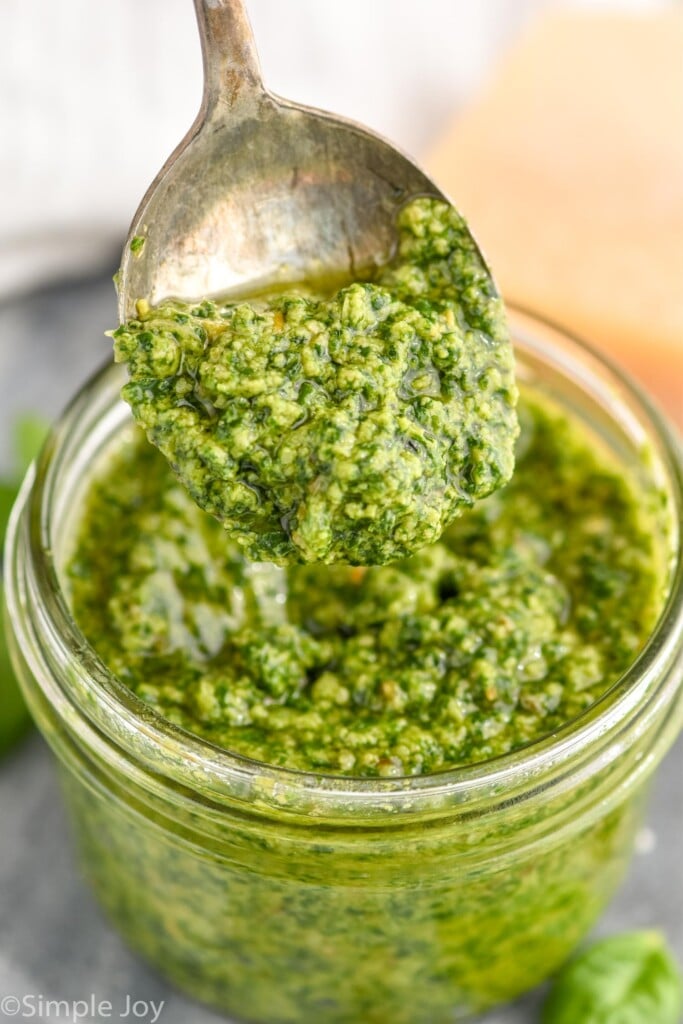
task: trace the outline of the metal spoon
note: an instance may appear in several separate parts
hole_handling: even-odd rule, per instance
[[[251,29],[242,0],[195,0],[204,60],[204,94],[198,118],[147,191],[131,225],[119,276],[119,311],[122,321],[135,315],[135,301],[143,298],[153,305],[168,297],[193,300],[215,294],[243,293],[287,282],[310,280],[336,273],[349,279],[388,259],[395,237],[396,209],[415,193],[443,197],[436,185],[410,160],[379,136],[350,121],[276,97],[264,88]]]

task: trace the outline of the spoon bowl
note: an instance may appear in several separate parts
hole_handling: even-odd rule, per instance
[[[159,173],[143,199],[131,225],[119,276],[119,313],[122,321],[134,317],[136,300],[146,299],[152,306],[167,298],[194,300],[207,296],[263,290],[296,281],[365,276],[390,256],[395,239],[395,220],[398,207],[417,194],[444,198],[437,186],[418,166],[381,137],[350,121],[276,97],[264,88],[248,18],[241,0],[195,0],[204,60],[204,97],[195,123]]]

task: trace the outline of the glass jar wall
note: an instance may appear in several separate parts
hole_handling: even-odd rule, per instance
[[[551,737],[491,762],[422,777],[375,779],[329,777],[265,766],[225,752],[165,722],[108,672],[79,632],[70,614],[61,571],[88,475],[128,422],[128,412],[118,399],[119,372],[108,368],[82,391],[57,427],[15,510],[7,550],[7,603],[15,665],[32,713],[57,755],[84,871],[113,923],[133,946],[176,985],[229,1013],[253,1022],[443,1024],[513,998],[538,983],[560,965],[590,928],[625,872],[644,805],[648,780],[680,728],[682,605],[680,547],[681,465],[668,430],[620,377],[590,351],[551,326],[518,312],[513,317],[521,379],[584,422],[642,482],[643,492],[662,495],[660,518],[670,549],[669,595],[657,628],[635,664],[588,712]]]

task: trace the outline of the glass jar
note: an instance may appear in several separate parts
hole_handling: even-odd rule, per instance
[[[406,780],[328,777],[267,766],[230,754],[165,722],[106,670],[72,621],[62,585],[61,566],[90,469],[130,418],[118,395],[120,371],[108,367],[83,389],[55,429],[34,475],[26,481],[11,523],[6,562],[7,601],[14,660],[32,714],[56,754],[85,872],[111,920],[130,944],[180,989],[246,1020],[271,1024],[445,1024],[515,997],[539,983],[563,962],[596,920],[626,870],[641,817],[648,781],[681,726],[683,595],[679,531],[682,504],[680,455],[665,424],[631,385],[590,350],[552,326],[519,311],[512,314],[520,377],[585,422],[656,498],[663,532],[669,530],[669,593],[658,626],[635,663],[590,710],[551,737],[487,763]]]

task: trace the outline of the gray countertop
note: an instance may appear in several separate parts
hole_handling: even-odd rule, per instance
[[[111,1019],[122,1019],[136,1000],[141,1021],[152,1022],[155,1011],[151,1004],[165,1003],[158,1019],[163,1024],[211,1024],[225,1019],[181,997],[133,956],[104,921],[94,901],[77,874],[50,754],[35,734],[0,764],[0,1021],[27,1019],[26,1008],[17,1015],[12,998],[33,1000],[24,1007],[41,1007],[40,1000],[107,1000],[112,1004]],[[99,279],[24,297],[0,307],[0,466],[6,466],[9,456],[8,426],[16,412],[40,409],[54,416],[85,377],[108,356],[109,348],[102,332],[115,321],[115,301],[111,281]],[[627,928],[662,927],[683,962],[683,742],[679,741],[664,763],[655,782],[648,819],[638,839],[638,848],[629,877],[598,928],[602,935]],[[485,1024],[532,1024],[536,1019],[537,996],[487,1016]],[[71,1019],[44,1002],[34,1019]],[[105,1018],[80,1006],[81,1020],[90,1024]]]

